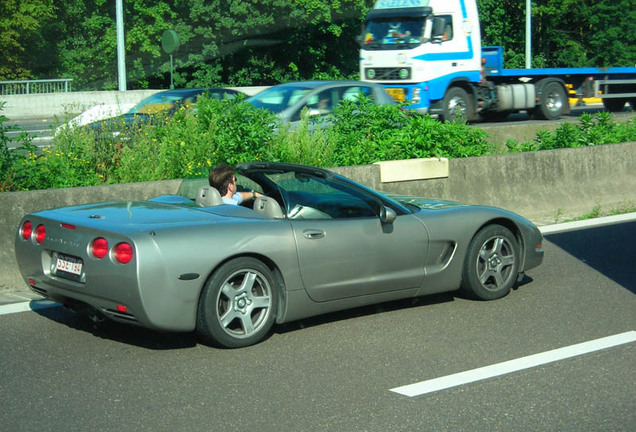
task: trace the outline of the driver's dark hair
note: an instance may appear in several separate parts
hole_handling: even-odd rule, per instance
[[[228,190],[228,186],[232,183],[234,176],[234,167],[226,164],[221,164],[212,169],[209,174],[209,185],[217,189],[222,196],[226,195]]]

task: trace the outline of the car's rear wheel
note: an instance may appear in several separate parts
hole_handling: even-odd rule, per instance
[[[216,270],[205,285],[199,302],[197,320],[197,331],[202,338],[214,345],[230,348],[244,347],[259,342],[268,335],[275,321],[278,299],[276,285],[276,279],[268,267],[262,262],[254,258],[244,257],[229,261]]]
[[[477,233],[470,243],[465,260],[463,272],[462,288],[475,297],[485,300],[491,300],[503,297],[507,295],[516,282],[519,266],[519,257],[518,244],[514,235],[504,226],[493,224],[485,227]]]

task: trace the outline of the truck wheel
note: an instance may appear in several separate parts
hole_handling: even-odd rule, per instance
[[[625,105],[626,101],[627,100],[617,99],[603,99],[603,104],[606,110],[610,112],[618,112],[622,111]]]
[[[565,107],[569,102],[565,90],[561,84],[557,82],[550,82],[542,89],[540,103],[533,111],[533,117],[548,120],[554,120],[560,118],[565,111]]]
[[[443,112],[441,115],[441,120],[451,122],[462,119],[466,121],[471,121],[475,119],[474,109],[471,103],[471,99],[466,91],[458,87],[454,87],[449,89],[444,98],[443,103]]]
[[[197,331],[200,336],[211,344],[229,348],[245,347],[261,341],[269,334],[275,320],[278,301],[276,278],[264,263],[254,258],[245,257],[235,259],[224,264],[210,277],[205,286],[199,301],[197,319]]]

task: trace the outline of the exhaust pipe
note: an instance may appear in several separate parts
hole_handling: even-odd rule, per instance
[[[105,320],[104,316],[99,312],[95,309],[92,308],[88,309],[88,317],[94,324],[98,324],[104,322]]]
[[[63,307],[73,313],[87,316],[92,323],[97,324],[104,322],[106,319],[98,310],[86,304],[74,302],[63,303]]]

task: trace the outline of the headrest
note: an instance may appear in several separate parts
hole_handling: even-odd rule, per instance
[[[223,204],[221,196],[219,192],[216,188],[209,186],[203,186],[198,189],[195,201],[199,206],[204,207],[209,207],[218,205]]]

